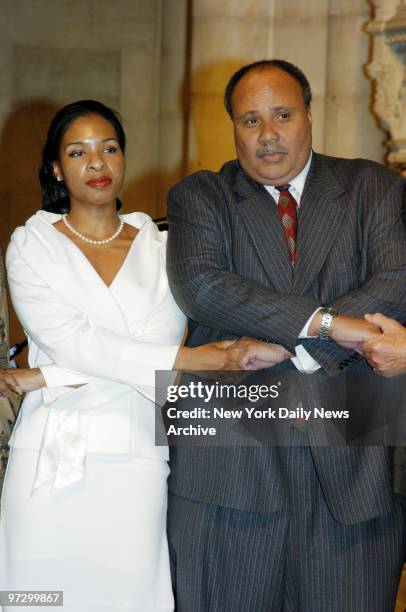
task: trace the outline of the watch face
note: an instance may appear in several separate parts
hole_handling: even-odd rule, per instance
[[[323,307],[321,310],[323,314],[328,314],[333,316],[337,316],[339,312],[334,309],[329,307]]]

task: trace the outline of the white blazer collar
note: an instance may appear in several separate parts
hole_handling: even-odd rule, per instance
[[[61,215],[47,212],[41,210],[29,219],[24,227],[17,228],[12,238],[21,256],[37,276],[56,291],[61,299],[76,306],[81,311],[88,314],[91,321],[98,324],[115,330],[119,333],[128,333],[128,327],[121,309],[110,290],[98,275],[89,261],[76,245],[68,238],[53,227],[54,223],[61,219]],[[145,213],[133,213],[122,217],[126,222],[140,229],[146,224],[153,227],[152,231],[160,232]]]

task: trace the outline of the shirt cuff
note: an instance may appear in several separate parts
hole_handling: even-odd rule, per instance
[[[309,327],[315,315],[323,307],[318,307],[312,314],[301,331],[298,337],[299,338],[314,338],[319,336],[309,336],[308,333]]]
[[[311,374],[315,371],[321,368],[320,364],[314,359],[302,345],[296,345],[295,350],[296,356],[291,358],[292,362],[299,371],[303,373]]]
[[[64,386],[82,385],[88,383],[93,377],[84,375],[80,373],[67,369],[61,368],[55,365],[44,365],[39,367],[44,377],[47,388],[52,388]]]

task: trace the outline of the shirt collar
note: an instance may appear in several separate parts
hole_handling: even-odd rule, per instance
[[[290,186],[301,196],[303,192],[306,179],[310,168],[312,157],[312,152],[311,152],[308,160],[305,166],[301,172],[295,178],[290,181]]]
[[[299,204],[304,188],[305,183],[310,167],[312,159],[312,152],[311,150],[309,158],[305,166],[300,173],[289,182],[290,186],[290,190],[295,198]],[[279,197],[279,193],[275,186],[268,185],[263,185],[271,195]]]

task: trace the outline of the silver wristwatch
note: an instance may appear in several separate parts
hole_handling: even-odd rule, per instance
[[[319,339],[326,341],[330,339],[328,333],[332,324],[334,317],[339,315],[338,311],[332,308],[327,307],[323,307],[320,311],[322,315],[321,324],[319,334]]]

